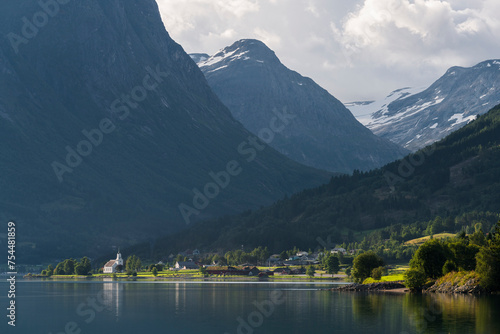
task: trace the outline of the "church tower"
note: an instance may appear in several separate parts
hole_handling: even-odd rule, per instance
[[[116,264],[119,265],[123,266],[123,261],[122,256],[119,249],[118,250],[116,261]]]

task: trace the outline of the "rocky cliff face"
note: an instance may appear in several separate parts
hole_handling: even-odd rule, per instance
[[[455,67],[450,68],[443,76],[428,88],[423,90],[405,88],[393,92],[384,100],[361,104],[351,104],[349,108],[357,115],[371,115],[367,117],[360,116],[360,120],[377,135],[391,140],[410,150],[415,151],[443,138],[447,135],[465,125],[479,115],[485,113],[500,102],[500,60],[489,60],[480,63],[471,68]]]
[[[189,222],[267,204],[285,195],[326,181],[329,175],[294,163],[259,141],[239,124],[211,90],[199,68],[165,30],[155,1],[110,0],[46,1],[44,7],[34,0],[8,1],[0,3],[0,54],[0,169],[1,173],[0,220],[16,219],[22,231],[19,244],[27,258],[36,261],[41,257],[93,256],[113,246],[124,246],[181,228]]]
[[[301,163],[330,171],[351,173],[354,169],[369,170],[381,166],[403,156],[407,151],[387,140],[376,137],[356,120],[343,104],[309,78],[304,77],[284,66],[272,50],[259,40],[240,40],[207,59],[198,63],[213,90],[230,110],[235,118],[253,133],[267,139],[268,143],[280,152]],[[271,124],[283,114],[287,115],[285,126]]]

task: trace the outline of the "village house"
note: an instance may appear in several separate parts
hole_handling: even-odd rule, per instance
[[[334,254],[343,253],[341,254],[346,255],[347,252],[346,249],[339,247],[337,248],[335,248],[331,250],[331,253]]]
[[[280,254],[273,254],[266,260],[266,264],[269,264],[271,266],[282,265],[283,261],[281,259]]]
[[[182,262],[178,261],[180,262],[176,262],[175,267],[175,269],[181,270],[192,269],[199,269],[199,266],[195,263],[191,261],[187,262]]]

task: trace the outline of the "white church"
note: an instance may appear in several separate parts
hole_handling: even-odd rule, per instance
[[[116,273],[119,271],[115,268],[117,268],[117,266],[122,266],[123,269],[123,261],[122,256],[119,250],[118,251],[117,256],[115,260],[111,260],[109,261],[105,264],[103,269],[103,273]]]

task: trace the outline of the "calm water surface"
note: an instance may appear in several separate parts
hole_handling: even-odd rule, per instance
[[[360,333],[379,334],[440,333],[489,334],[500,333],[500,296],[471,297],[473,296],[341,293],[318,290],[332,286],[323,284],[297,283],[181,282],[148,282],[80,281],[62,282],[17,280],[17,326],[13,328],[7,326],[7,285],[3,279],[0,285],[0,302],[3,307],[1,333],[106,333],[133,334],[140,333],[243,333],[247,334],[254,333],[338,333],[353,334]]]

